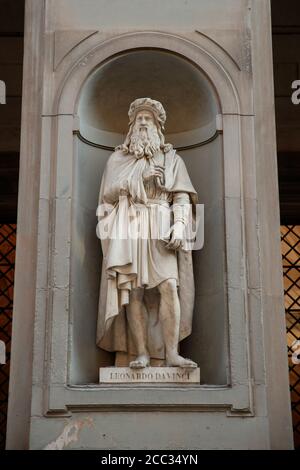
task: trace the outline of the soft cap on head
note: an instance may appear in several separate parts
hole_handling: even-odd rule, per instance
[[[158,101],[154,100],[150,98],[139,98],[131,103],[128,114],[130,121],[130,125],[133,121],[138,111],[144,110],[148,110],[152,112],[159,123],[164,130],[164,126],[166,119],[166,113],[164,109],[162,104]]]

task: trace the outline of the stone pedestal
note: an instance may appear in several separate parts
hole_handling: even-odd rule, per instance
[[[270,2],[266,0],[114,0],[27,0],[26,4],[21,155],[20,160],[18,227],[14,297],[14,310],[7,441],[8,449],[34,449],[53,448],[73,425],[79,429],[75,442],[63,442],[63,447],[81,449],[288,449],[293,448],[285,332],[280,244],[273,86]],[[99,369],[114,366],[113,354],[100,351],[95,344],[101,261],[100,244],[95,232],[98,189],[106,159],[114,147],[122,142],[127,128],[126,112],[131,101],[142,95],[163,101],[168,117],[167,142],[172,142],[185,162],[201,203],[205,204],[205,245],[203,251],[193,253],[196,296],[192,336],[180,345],[181,354],[195,361],[201,369],[201,384],[137,383],[99,384]]]
[[[132,369],[128,367],[107,367],[105,368],[100,368],[99,373],[99,383],[114,384],[134,384],[138,383],[151,384],[166,384],[164,383],[173,384],[200,384],[200,368],[190,369],[185,369],[178,367],[149,367],[142,369]]]

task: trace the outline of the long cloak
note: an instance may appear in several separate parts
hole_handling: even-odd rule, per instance
[[[136,265],[130,237],[101,239],[103,258],[99,302],[97,329],[97,345],[107,351],[127,352],[132,355],[136,354],[135,347],[132,340],[126,316],[126,306],[129,302],[130,281],[137,274],[132,267]],[[118,149],[109,157],[102,179],[99,197],[99,205],[111,204],[110,211],[106,216],[102,218],[109,230],[113,230],[116,226],[126,226],[125,219],[130,208],[130,200],[147,205],[147,197],[143,183],[142,174],[147,164],[146,158],[137,158]],[[176,252],[178,267],[178,290],[181,312],[179,342],[191,334],[194,302],[194,282],[191,250],[180,250]],[[165,175],[164,188],[169,193],[184,192],[189,194],[192,204],[197,204],[197,195],[190,179],[184,163],[180,156],[172,149],[165,156]],[[147,311],[148,325],[148,347],[151,358],[164,359],[164,346],[161,325],[158,318],[159,303],[160,295],[157,288],[145,289],[144,304]],[[128,196],[119,197],[126,180],[129,192]],[[117,267],[127,267],[127,275],[119,274]]]

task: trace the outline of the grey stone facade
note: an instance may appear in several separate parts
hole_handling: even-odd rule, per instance
[[[62,447],[92,449],[184,448],[215,449],[290,449],[292,445],[282,290],[271,43],[269,0],[169,1],[118,1],[109,3],[96,0],[27,0],[26,13],[23,111],[12,361],[7,448],[53,448],[63,441]],[[195,176],[195,184],[206,199],[206,247],[196,260],[196,322],[191,340],[184,347],[200,361],[202,384],[194,387],[97,385],[95,374],[100,364],[109,365],[112,358],[100,356],[94,344],[95,321],[98,289],[88,292],[79,285],[98,287],[100,268],[91,270],[89,261],[97,251],[97,240],[93,238],[93,199],[108,151],[90,143],[113,146],[121,133],[122,124],[106,113],[99,114],[83,101],[95,92],[101,110],[110,104],[98,94],[90,80],[94,72],[106,84],[112,104],[123,97],[130,98],[135,85],[133,77],[123,83],[105,81],[106,63],[117,75],[119,59],[138,53],[146,65],[150,53],[154,71],[160,64],[162,51],[170,63],[174,62],[182,81],[172,89],[166,68],[155,94],[164,96],[170,107],[188,73],[201,90],[192,119],[176,119],[168,134],[176,136],[179,147],[194,141],[207,144],[183,151],[183,157]],[[198,94],[192,87],[186,101],[194,102]],[[74,428],[75,438],[68,443],[67,432]],[[179,111],[171,108],[173,116]]]

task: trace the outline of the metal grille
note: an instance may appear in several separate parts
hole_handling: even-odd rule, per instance
[[[295,449],[300,449],[300,226],[282,226],[281,231],[284,285],[287,335],[290,387]]]
[[[6,351],[6,364],[0,364],[0,449],[4,449],[5,445],[8,396],[9,374],[10,358],[11,336],[12,320],[13,298],[14,269],[16,242],[16,225],[12,224],[0,224],[0,340],[5,343]]]

